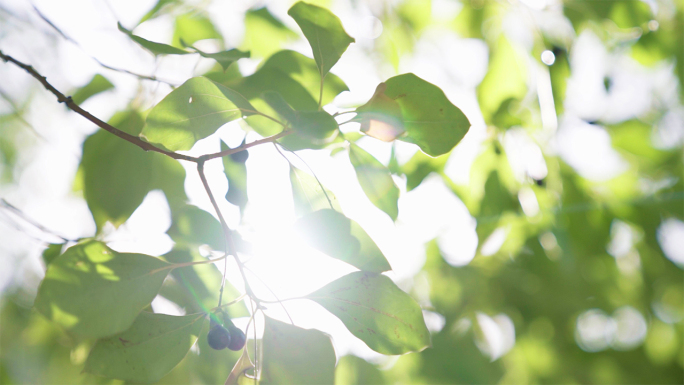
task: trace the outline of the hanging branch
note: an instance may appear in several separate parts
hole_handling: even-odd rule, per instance
[[[226,244],[226,255],[231,255],[235,260],[245,285],[245,289],[249,297],[259,302],[253,293],[248,282],[244,271],[244,267],[237,254],[230,228],[228,226],[224,218],[212,193],[204,172],[204,161],[200,160],[197,164],[197,170],[205,190],[215,211],[216,211],[218,218],[223,230]],[[220,307],[223,290],[225,283],[225,268],[219,299],[219,305]]]

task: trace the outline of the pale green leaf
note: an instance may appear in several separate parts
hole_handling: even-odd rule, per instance
[[[148,142],[159,144],[172,151],[183,150],[189,150],[195,142],[212,134],[225,123],[256,113],[254,107],[241,95],[237,92],[203,77],[196,77],[190,79],[170,93],[152,109],[147,117],[146,124],[141,134]]]
[[[413,351],[421,351],[430,345],[430,334],[425,324],[420,306],[407,294],[400,289],[387,276],[364,272],[355,272],[334,281],[306,297],[320,304],[340,319],[351,332],[366,343],[371,349],[384,354],[401,354]]]
[[[182,295],[177,295],[178,299],[177,304],[182,307],[186,307],[186,311],[191,312],[207,311],[218,304],[219,289],[222,283],[222,273],[216,264],[198,264],[198,265],[182,267],[172,270],[171,275],[182,288]],[[177,248],[162,256],[167,261],[174,264],[191,262],[206,261],[207,258],[201,256],[196,248],[184,249]],[[242,301],[223,309],[233,318],[250,316],[245,305]],[[231,283],[226,280],[223,292],[223,297],[227,302],[242,295]],[[175,298],[167,298],[173,301]]]
[[[114,88],[114,85],[106,78],[99,74],[95,74],[89,83],[75,91],[72,96],[73,102],[80,105],[81,104],[91,97],[106,91]]]
[[[250,10],[245,15],[245,33],[244,37],[243,48],[253,51],[256,56],[263,57],[267,57],[280,49],[283,43],[287,41],[296,39],[298,35],[270,13],[266,7]]]
[[[79,339],[107,337],[121,332],[129,328],[142,309],[149,304],[156,295],[171,268],[170,264],[160,259],[141,254],[115,252],[100,242],[89,241],[70,248],[51,263],[41,284],[34,304],[37,310],[47,318],[60,326],[71,335]]]
[[[398,103],[401,109],[401,117],[406,132],[405,136],[398,137],[400,140],[416,144],[428,155],[437,156],[447,153],[465,136],[469,129],[470,123],[462,111],[451,103],[441,89],[411,73],[391,77],[385,83],[383,94]],[[387,114],[386,103],[376,104],[369,102],[362,111],[367,114],[374,113]],[[379,95],[375,94],[373,99],[377,99]],[[383,89],[379,85],[378,90]]]
[[[332,209],[324,209],[306,215],[298,220],[295,224],[295,228],[311,246],[332,257],[348,263],[362,270],[377,273],[392,269],[385,257],[375,243],[359,225],[342,214]]]
[[[141,382],[145,383],[156,382],[177,365],[186,355],[197,339],[205,317],[205,313],[182,316],[175,316],[142,312],[129,329],[124,332],[105,339],[99,340],[90,353],[85,365],[85,371],[110,378],[114,378],[134,382]]]
[[[223,40],[222,36],[217,30],[209,18],[204,15],[193,12],[180,15],[175,19],[175,23],[174,34],[172,40],[172,45],[179,48],[184,48],[188,45],[191,45],[198,41],[208,39],[216,39]]]
[[[170,45],[156,42],[153,42],[136,35],[135,35],[129,30],[125,28],[118,22],[118,29],[122,32],[126,34],[135,42],[141,46],[149,51],[156,56],[162,54],[166,54],[185,55],[191,52],[186,51]]]
[[[290,165],[290,177],[295,207],[295,212],[300,216],[319,210],[332,208],[338,211],[342,211],[334,194],[329,190],[322,186],[316,178],[308,173]]]
[[[224,172],[228,180],[228,191],[225,197],[229,202],[240,207],[241,212],[244,210],[248,201],[247,188],[247,171],[245,163],[248,156],[248,151],[246,150],[241,152],[232,154],[229,156],[224,156],[222,159],[224,168]],[[221,145],[221,152],[226,150],[229,148],[222,140]]]
[[[367,152],[354,144],[350,142],[349,153],[350,160],[354,168],[359,182],[363,190],[374,205],[382,210],[390,216],[393,221],[397,219],[398,213],[398,207],[399,189],[395,184],[390,174],[389,169]]]
[[[80,166],[83,178],[83,189],[86,201],[99,231],[107,221],[117,227],[128,219],[151,190],[162,189],[172,209],[187,200],[184,189],[185,172],[179,162],[157,153],[146,152],[134,145],[105,131],[100,130],[86,139],[83,145],[83,154]],[[144,123],[142,116],[136,111],[117,112],[108,122],[113,126],[132,135],[139,135]]]
[[[56,258],[60,255],[62,250],[64,246],[64,242],[59,244],[48,244],[47,248],[42,252],[42,258],[46,266],[49,266],[55,258]]]
[[[487,73],[485,77],[478,87],[477,91],[478,95],[478,101],[484,117],[487,123],[494,123],[494,116],[504,102],[509,99],[518,100],[522,100],[525,96],[527,92],[527,76],[528,68],[527,59],[522,53],[517,51],[510,41],[504,37],[500,37],[498,41],[492,46],[492,52]]]
[[[266,317],[265,321],[263,341],[263,363],[261,384],[290,384],[297,385],[314,384],[318,385],[334,383],[334,374],[336,358],[332,343],[329,336],[315,329],[304,329]]]
[[[224,51],[213,53],[207,53],[187,44],[184,40],[181,40],[181,44],[184,46],[188,46],[200,54],[200,56],[207,58],[212,59],[219,63],[225,72],[231,64],[238,60],[242,58],[250,58],[250,52],[248,51],[244,52],[236,49],[232,49]]]
[[[326,9],[299,1],[289,9],[288,14],[297,22],[308,41],[312,49],[314,57],[319,69],[321,78],[323,78],[337,62],[349,45],[356,41],[346,33],[339,18]]]

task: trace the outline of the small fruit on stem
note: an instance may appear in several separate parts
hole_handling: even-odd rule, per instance
[[[207,336],[207,341],[210,347],[216,350],[222,350],[231,345],[231,333],[221,325],[217,324],[212,326]]]
[[[237,351],[243,348],[246,342],[246,336],[242,330],[233,325],[229,325],[230,337],[230,342],[227,346],[230,350]]]

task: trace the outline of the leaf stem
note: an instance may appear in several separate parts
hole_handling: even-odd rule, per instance
[[[347,114],[354,113],[359,113],[355,110],[351,110],[353,111],[337,112],[335,113],[331,116],[335,117]]]
[[[247,295],[248,294],[241,294],[240,296],[231,301],[211,309],[211,312],[213,312],[221,308],[230,306],[235,304],[243,300]]]

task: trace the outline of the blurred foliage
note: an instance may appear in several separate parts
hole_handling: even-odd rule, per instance
[[[383,33],[373,42],[371,58],[395,70],[434,25],[486,44],[489,54],[488,71],[475,91],[487,132],[464,185],[451,180],[446,169],[450,154],[432,158],[419,150],[407,163],[383,165],[372,157],[353,162],[364,189],[375,190],[373,202],[395,219],[396,197],[386,206],[377,184],[396,188],[389,172],[405,179],[408,192],[419,187],[430,174],[437,175],[464,204],[478,224],[475,229],[479,242],[473,261],[464,266],[450,265],[437,239],[425,245],[427,260],[409,292],[443,324],[432,329],[432,346],[419,353],[396,356],[379,363],[352,356],[339,357],[334,379],[337,384],[537,384],[679,384],[684,377],[684,299],[682,267],[665,256],[658,235],[666,220],[684,221],[684,151],[681,144],[666,146],[654,144],[654,131],[668,112],[681,107],[681,100],[662,102],[638,117],[616,122],[598,122],[628,166],[620,175],[602,183],[586,179],[559,156],[548,140],[533,73],[542,67],[549,75],[554,111],[559,121],[563,118],[574,41],[584,31],[594,31],[611,51],[626,53],[643,66],[669,65],[678,79],[679,97],[684,99],[684,1],[558,1],[529,18],[532,44],[522,45],[504,32],[505,19],[532,12],[525,3],[493,0],[449,0],[459,9],[451,21],[440,20],[431,1],[401,0],[370,7],[383,24]],[[159,154],[145,152],[100,130],[85,140],[76,186],[80,186],[101,234],[105,224],[122,225],[152,189],[161,189],[169,202],[174,222],[168,232],[177,246],[163,258],[173,263],[199,261],[198,245],[223,250],[222,227],[210,214],[186,203],[183,167]],[[285,106],[296,112],[317,112],[320,83],[323,106],[348,88],[333,70],[319,83],[318,75],[331,69],[319,55],[328,54],[337,62],[339,51],[319,53],[310,58],[286,49],[300,37],[268,7],[246,9],[242,49],[263,60],[255,73],[247,74],[227,62],[204,75],[240,93],[258,110],[277,117],[289,110],[272,106],[264,92],[275,91]],[[81,372],[95,340],[76,343],[32,308],[35,292],[14,287],[0,299],[0,384],[122,383]],[[121,30],[155,55],[190,53],[181,48],[207,38],[219,42],[222,50],[226,40],[213,23],[220,17],[178,0],[160,0],[139,22],[172,15],[174,34],[168,45],[144,40],[121,26]],[[212,265],[175,269],[159,293],[190,313],[204,311],[215,303],[221,273]],[[196,346],[160,383],[216,384],[224,382],[239,353],[213,350],[206,345],[207,322]],[[21,117],[27,113],[3,94],[12,109],[0,111],[0,184],[12,184],[19,180],[21,151],[35,141],[29,124]],[[541,179],[515,176],[503,143],[512,129],[522,129],[541,150],[548,173]],[[229,184],[227,200],[244,210],[247,203],[245,158],[225,157],[223,164]],[[291,168],[297,204],[319,209],[338,204],[321,198],[324,188],[300,170]],[[131,108],[115,113],[109,123],[137,136],[143,128],[144,113]],[[98,75],[73,94],[81,102],[112,87],[108,79]],[[261,116],[249,116],[246,123],[261,135],[274,135],[280,127]],[[540,21],[549,13],[571,26],[571,37],[561,38]],[[270,377],[291,359],[331,360],[301,354],[266,363]],[[282,141],[290,149],[327,147],[331,142]],[[63,244],[51,244],[42,255],[47,266],[63,251]],[[628,249],[618,252],[611,245],[623,232],[629,233]],[[228,308],[231,316],[245,316],[248,310],[242,305]],[[547,66],[539,57],[548,49],[556,60]],[[239,292],[228,283],[224,295],[233,299]],[[275,325],[267,343],[277,345],[274,330],[289,326]],[[304,33],[311,42],[317,27],[307,26]],[[523,201],[531,197],[538,207],[530,212]],[[363,7],[364,1],[342,2],[352,7]],[[318,334],[306,338],[326,340]],[[346,48],[351,37],[339,43]]]

